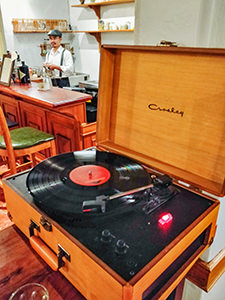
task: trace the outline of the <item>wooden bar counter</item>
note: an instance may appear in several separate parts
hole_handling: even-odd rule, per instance
[[[0,86],[0,104],[3,108],[6,117],[13,121],[18,122],[20,126],[31,126],[52,134],[55,136],[56,140],[57,153],[61,153],[79,150],[95,145],[96,123],[86,123],[86,107],[85,102],[91,99],[90,95],[64,89],[53,87],[49,90],[39,90],[37,82],[30,84],[12,84],[10,87]]]
[[[13,225],[1,231],[0,232],[0,300],[8,300],[12,292],[21,286],[27,283],[39,283],[44,285],[47,289],[49,293],[50,300],[86,300],[60,272],[54,272],[32,249],[24,235],[19,232],[19,230]]]

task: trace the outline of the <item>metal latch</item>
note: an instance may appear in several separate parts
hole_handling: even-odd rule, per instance
[[[52,231],[52,226],[50,222],[43,216],[42,215],[40,219],[40,223],[44,228],[45,230],[49,232]]]
[[[36,222],[31,219],[30,221],[29,230],[30,236],[31,238],[34,234],[34,229],[36,229],[39,233],[40,231],[40,227]]]
[[[70,255],[59,243],[58,246],[58,255],[57,253],[58,261],[58,268],[59,268],[63,267],[65,263],[64,262],[62,259],[64,257],[70,262],[71,260]]]
[[[156,46],[163,46],[172,47],[176,47],[179,45],[175,42],[163,40],[161,40],[159,44]]]

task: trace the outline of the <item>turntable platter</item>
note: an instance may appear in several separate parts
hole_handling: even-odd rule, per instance
[[[93,200],[100,196],[106,195],[108,196],[138,188],[151,183],[151,178],[145,169],[135,161],[127,157],[107,152],[92,149],[90,150],[65,153],[47,159],[36,166],[32,169],[27,178],[27,186],[34,199],[36,205],[54,219],[61,219],[69,220],[83,217],[82,205],[84,201]],[[111,212],[106,211],[106,215]]]

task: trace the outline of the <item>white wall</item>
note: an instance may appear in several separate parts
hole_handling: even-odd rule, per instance
[[[99,46],[94,36],[84,33],[75,33],[75,38],[76,62],[75,66],[77,72],[86,72],[90,74],[92,79],[98,79],[99,75],[99,63],[100,57]],[[70,16],[72,28],[74,30],[80,31],[97,30],[98,26],[98,19],[93,9],[87,8],[79,8],[71,7],[73,5],[80,4],[80,0],[69,0],[70,5]],[[134,22],[135,7],[134,3],[125,4],[104,6],[101,7],[101,19],[107,22],[114,22],[118,24],[118,25],[123,23],[127,20]],[[101,33],[102,44],[134,44],[134,32],[125,33],[127,32],[120,32],[118,33]],[[86,0],[85,3],[88,3],[89,0]]]
[[[225,1],[223,0],[213,0],[213,10],[214,12],[211,19],[211,25],[209,37],[209,43],[210,47],[216,47],[225,48]]]
[[[134,3],[101,7],[101,19],[117,19],[128,18],[135,15],[135,31],[132,33],[106,33],[102,34],[102,44],[132,44],[155,45],[162,40],[176,41],[180,45],[186,46],[209,47],[225,47],[225,0],[136,0],[134,5]],[[7,49],[14,50],[18,50],[22,57],[31,66],[40,65],[42,61],[39,45],[47,35],[45,34],[13,34],[13,30],[11,22],[12,18],[44,18],[65,19],[69,20],[72,26],[73,30],[90,30],[97,29],[97,18],[93,10],[81,8],[72,8],[71,4],[80,4],[79,0],[25,0],[21,1],[13,0],[1,0],[0,4],[3,20]],[[64,34],[64,41],[70,41],[74,47],[76,55],[75,64],[75,71],[89,73],[92,79],[98,79],[99,71],[99,63],[100,57],[98,44],[94,37],[89,34],[79,33],[75,34]],[[183,300],[222,300],[225,281],[224,275],[208,295],[187,282]],[[224,223],[225,207],[225,199],[222,199],[218,222],[218,227],[215,240],[211,247],[206,251],[202,257],[207,261],[213,258],[225,245]]]
[[[170,0],[168,6],[168,1],[164,0],[143,0],[137,1],[136,8],[136,44],[152,45],[156,45],[162,40],[174,41],[182,45],[195,46],[197,37],[200,7],[201,5],[201,0]]]
[[[24,59],[28,66],[41,66],[44,59],[40,54],[40,44],[43,43],[44,38],[47,38],[47,34],[41,33],[37,33],[33,34],[29,33],[18,33],[14,34],[13,31],[12,18],[24,18],[55,19],[69,19],[69,9],[67,0],[37,0],[25,0],[21,1],[13,0],[1,0],[0,5],[2,16],[6,42],[6,46],[8,50],[16,50],[20,53],[22,61]],[[72,34],[63,34],[63,42],[72,41],[74,37]]]
[[[155,45],[162,40],[176,41],[178,45],[192,47],[207,47],[214,46],[218,47],[220,45],[212,44],[212,31],[217,35],[217,42],[220,40],[219,35],[223,35],[221,31],[224,26],[217,30],[215,24],[220,22],[224,24],[224,7],[225,3],[224,0],[188,0],[190,1],[182,0],[170,0],[168,5],[168,0],[138,0],[136,3],[135,39],[135,44]],[[220,13],[220,18],[219,22],[217,17]],[[217,11],[215,11],[215,4],[216,2]],[[223,6],[223,10],[221,12],[221,6]]]
[[[225,0],[160,0],[136,0],[135,15],[135,44],[151,45],[155,45],[162,40],[176,41],[180,46],[195,47],[208,47],[225,48]]]
[[[99,55],[98,44],[93,36],[83,33],[74,33],[74,39],[76,56],[75,69],[78,72],[82,72],[90,74],[92,80],[98,79],[99,69]],[[80,4],[80,1],[76,0],[69,0],[70,12],[70,19],[72,27],[72,30],[78,31],[87,30],[92,30],[97,29],[97,18],[93,10],[86,8],[72,8],[71,5],[76,4]]]
[[[225,47],[225,36],[224,32],[225,24],[225,0],[170,0],[168,6],[168,0],[136,0],[134,5],[134,3],[106,6],[101,7],[101,19],[108,21],[118,22],[135,17],[135,31],[127,33],[105,33],[101,34],[102,40],[102,44],[131,44],[155,45],[164,39],[166,40],[175,41],[180,45],[187,46],[210,47]],[[97,17],[92,9],[84,8],[72,8],[71,4],[80,4],[80,0],[24,0],[20,3],[16,0],[1,0],[0,4],[3,20],[7,49],[14,50],[18,50],[22,57],[30,67],[40,65],[44,59],[40,55],[40,45],[47,36],[46,34],[34,33],[36,34],[13,34],[12,18],[45,18],[66,19],[71,23],[73,30],[90,30],[97,29]],[[89,34],[80,33],[68,34],[63,34],[63,42],[70,42],[75,49],[75,71],[89,73],[92,79],[98,79],[99,73],[99,61],[100,59],[99,46],[95,38]]]
[[[211,292],[207,293],[200,289],[195,285],[190,282],[191,281],[185,280],[184,291],[183,295],[182,300],[224,300],[225,298],[225,294],[224,296],[225,290],[224,288],[225,284],[225,274],[223,274],[221,278],[219,280],[210,291]]]
[[[22,60],[25,60],[28,65],[32,67],[42,65],[44,58],[40,56],[40,45],[47,36],[47,34],[39,33],[32,34],[26,33],[21,33],[13,34],[12,18],[19,18],[62,19],[67,19],[72,26],[72,30],[93,30],[98,28],[97,17],[92,9],[84,8],[72,8],[71,4],[80,4],[80,0],[24,0],[20,3],[16,0],[1,0],[0,4],[2,15],[6,41],[6,47],[10,50],[16,50],[20,53]],[[90,74],[91,79],[98,79],[99,73],[99,61],[100,57],[99,46],[95,38],[89,34],[79,33],[63,33],[63,42],[70,42],[75,51],[74,64],[76,72],[82,72]],[[122,21],[132,16],[134,21],[134,3],[126,4],[107,6],[101,8],[101,17],[110,21]],[[133,44],[134,33],[106,33],[102,34],[102,43],[116,44]]]
[[[135,16],[135,31],[132,33],[105,33],[101,34],[102,40],[102,44],[124,44],[131,45],[135,44],[144,45],[156,45],[162,40],[176,41],[180,46],[205,47],[225,47],[225,36],[223,28],[225,28],[225,0],[170,0],[168,6],[168,0],[136,0],[135,3],[124,4],[101,7],[101,18],[104,20],[114,21]],[[100,57],[98,49],[98,44],[93,36],[89,34],[80,33],[75,35],[75,38],[77,47],[76,66],[77,71],[85,72],[89,71],[93,79],[98,79],[99,61]],[[97,29],[97,17],[92,9],[76,8],[71,7],[72,4],[79,4],[80,0],[69,0],[70,4],[70,13],[73,30],[92,30]]]

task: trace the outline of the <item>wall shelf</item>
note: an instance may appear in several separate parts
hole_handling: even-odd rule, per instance
[[[93,35],[96,39],[99,44],[99,50],[101,46],[101,33],[105,33],[122,32],[134,32],[134,29],[119,29],[117,30],[99,30],[83,31],[72,31],[72,33],[87,33]]]
[[[50,31],[48,30],[23,30],[25,31],[17,30],[12,31],[15,33],[47,33]],[[66,31],[61,30],[62,33],[71,33],[74,32],[70,30]]]
[[[73,33],[91,33],[89,34],[100,33],[115,32],[132,32],[135,30],[133,29],[120,29],[116,30],[95,30],[79,31],[70,31]]]
[[[48,32],[53,29],[58,29],[63,32],[71,32],[71,31],[66,29],[68,28],[67,20],[55,19],[12,19],[13,28],[13,32],[16,33],[44,33]]]
[[[94,10],[96,15],[98,18],[99,20],[101,17],[100,10],[101,6],[105,6],[117,4],[132,3],[136,2],[134,1],[136,0],[109,0],[111,1],[92,2],[76,5],[72,5],[71,7],[90,8]],[[134,31],[133,27],[132,29],[126,29],[106,30],[98,30],[78,31],[71,31],[74,33],[88,33],[94,36],[99,44],[99,50],[101,46],[101,33],[120,32],[132,32]]]
[[[134,0],[109,0],[111,1],[106,1],[96,2],[84,4],[76,5],[72,5],[72,7],[77,7],[90,8],[94,10],[99,20],[100,18],[100,7],[102,6],[118,4],[126,3],[130,3],[136,1]]]

